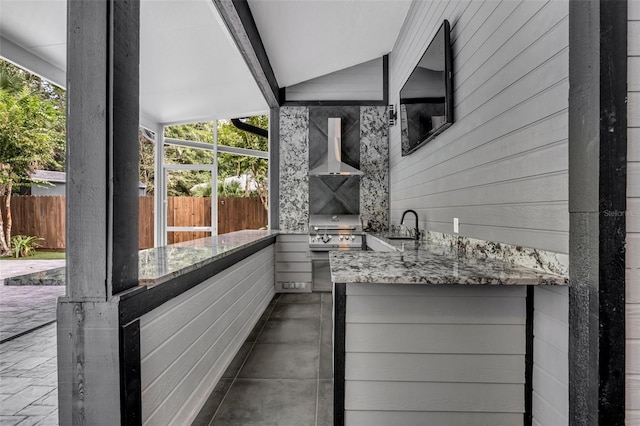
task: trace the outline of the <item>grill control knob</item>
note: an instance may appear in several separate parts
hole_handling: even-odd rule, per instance
[[[339,236],[339,241],[342,241],[343,240],[343,236]]]
[[[351,235],[351,240],[354,241],[355,240],[355,236],[353,235]]]

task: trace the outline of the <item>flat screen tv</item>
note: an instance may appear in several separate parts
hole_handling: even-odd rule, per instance
[[[448,20],[444,21],[400,91],[400,108],[399,108],[401,127],[402,156],[410,154],[430,141],[453,124],[452,59],[450,41],[450,26]]]

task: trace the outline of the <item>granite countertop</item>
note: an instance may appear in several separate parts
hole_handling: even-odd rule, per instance
[[[150,287],[160,284],[209,264],[254,244],[273,237],[279,233],[278,231],[266,230],[245,230],[189,241],[156,248],[152,248],[139,251],[139,285]],[[40,285],[65,285],[65,267],[54,269],[37,274],[31,274],[15,277],[13,285],[33,285],[35,280]]]
[[[232,254],[250,245],[272,237],[278,234],[278,231],[266,230],[244,230],[225,234],[154,248],[139,251],[139,284],[149,286],[156,285],[197,269],[205,265]]]
[[[330,261],[332,281],[342,283],[388,283],[411,284],[524,285],[567,285],[567,279],[562,275],[543,271],[498,259],[471,255],[467,253],[462,254],[448,246],[436,243],[424,242],[417,242],[413,240],[391,240],[382,235],[367,234],[367,238],[375,238],[383,244],[396,250],[387,252],[369,251],[335,251],[330,253]],[[402,246],[405,251],[399,251]]]

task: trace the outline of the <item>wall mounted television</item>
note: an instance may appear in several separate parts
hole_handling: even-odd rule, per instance
[[[426,144],[453,124],[453,113],[452,58],[450,40],[450,26],[448,20],[444,21],[400,91],[400,101],[401,143],[403,156],[410,154]]]

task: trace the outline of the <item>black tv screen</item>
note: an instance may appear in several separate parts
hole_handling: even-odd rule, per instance
[[[408,155],[424,145],[453,124],[452,74],[452,59],[450,41],[450,28],[449,21],[445,20],[432,40],[415,68],[400,91],[400,106],[399,110],[401,125],[402,155]]]

